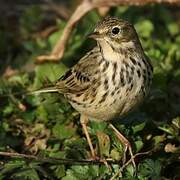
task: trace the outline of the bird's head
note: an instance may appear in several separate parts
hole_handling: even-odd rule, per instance
[[[123,48],[123,44],[125,46],[131,46],[134,44],[138,44],[139,42],[137,34],[135,29],[132,24],[124,20],[112,17],[106,17],[98,23],[94,30],[88,37],[91,38],[95,39],[99,44],[103,46],[103,43],[107,43],[108,44],[114,49]]]

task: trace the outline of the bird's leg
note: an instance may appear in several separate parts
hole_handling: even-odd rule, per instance
[[[125,147],[124,151],[123,160],[123,164],[125,164],[126,160],[126,153],[128,149],[131,157],[131,160],[133,164],[133,165],[136,169],[136,164],[135,163],[133,154],[131,145],[127,139],[115,128],[111,123],[110,125],[109,125],[112,130],[113,128],[113,132],[114,130],[117,137],[122,143]]]
[[[80,120],[80,122],[81,124],[85,135],[89,146],[91,151],[92,158],[95,159],[96,159],[95,151],[94,150],[91,139],[90,138],[89,134],[87,129],[88,117],[84,116],[86,115],[81,115]]]

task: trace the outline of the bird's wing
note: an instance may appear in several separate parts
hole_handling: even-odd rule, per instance
[[[58,80],[56,84],[56,88],[62,93],[72,93],[74,94],[82,92],[87,89],[90,88],[93,82],[98,81],[98,76],[99,76],[97,72],[99,65],[98,67],[98,63],[100,60],[101,56],[100,51],[98,47],[96,47],[85,55],[77,64],[68,71]]]

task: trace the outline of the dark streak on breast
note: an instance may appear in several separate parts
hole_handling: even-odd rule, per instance
[[[108,90],[109,87],[108,82],[108,78],[106,77],[104,81],[104,89],[107,90]]]
[[[115,79],[117,71],[117,62],[114,62],[113,65],[113,72],[112,79],[114,86],[116,84]]]
[[[109,93],[109,91],[107,91],[102,97],[100,101],[99,100],[99,104],[103,103],[106,99]]]
[[[124,70],[125,69],[121,68],[120,75],[120,80],[121,86],[124,86],[125,84],[124,74]]]
[[[131,62],[135,65],[137,64],[136,60],[134,58],[130,57]]]
[[[109,62],[108,61],[104,61],[104,63],[102,71],[103,73],[107,70],[109,66]]]
[[[141,73],[139,69],[138,68],[137,72],[139,79],[141,77]]]

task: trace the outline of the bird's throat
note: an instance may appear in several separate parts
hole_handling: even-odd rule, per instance
[[[136,50],[136,49],[133,43],[131,42],[124,42],[120,44],[110,43],[104,40],[100,41],[98,43],[101,49],[102,57],[103,55],[104,59],[111,61],[118,61],[116,60],[121,59],[125,57],[129,52],[130,49],[132,52],[133,48],[135,52]]]
[[[105,41],[99,41],[98,43],[101,49],[101,52],[104,59],[111,61],[117,61],[117,60],[121,54],[113,48],[113,46],[107,42]]]

